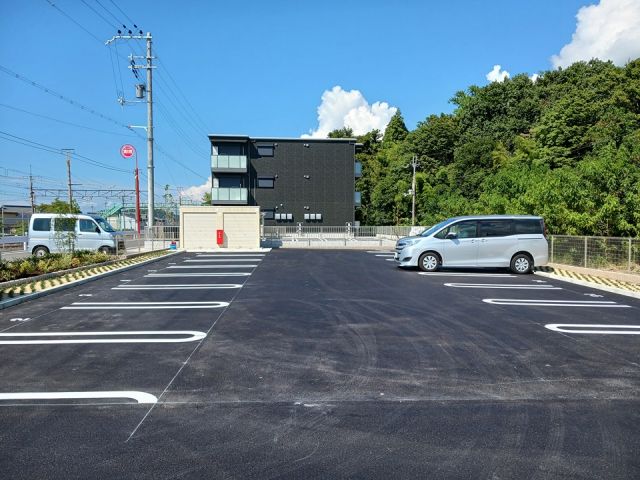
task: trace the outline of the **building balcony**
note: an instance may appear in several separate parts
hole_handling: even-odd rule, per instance
[[[211,168],[214,173],[247,173],[247,155],[211,155]]]
[[[247,188],[212,188],[212,205],[247,205]]]
[[[362,163],[360,162],[355,162],[355,178],[360,178],[362,175]]]

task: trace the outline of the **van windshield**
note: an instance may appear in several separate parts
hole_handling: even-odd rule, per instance
[[[100,217],[92,217],[104,231],[112,233],[115,232],[115,231],[111,225],[104,219]]]
[[[436,232],[449,223],[450,223],[450,220],[446,220],[444,221],[439,223],[422,232],[419,236],[426,237],[427,237],[431,235]]]

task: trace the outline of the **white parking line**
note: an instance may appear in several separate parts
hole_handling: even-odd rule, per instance
[[[115,287],[111,290],[179,290],[202,289],[235,289],[242,288],[242,284],[168,284],[146,285],[133,285],[129,284]]]
[[[490,304],[505,305],[528,306],[541,306],[564,307],[586,307],[609,308],[630,308],[630,306],[616,303],[612,301],[590,301],[568,300],[555,300],[511,299],[483,299],[482,301]]]
[[[31,392],[9,393],[0,393],[0,401],[5,400],[48,400],[77,399],[113,399],[126,398],[134,400],[140,404],[155,404],[158,398],[146,392],[134,391],[94,391],[92,392]]]
[[[0,345],[33,345],[56,344],[95,344],[118,343],[180,343],[197,341],[206,337],[206,333],[199,331],[186,331],[128,331],[96,332],[45,332],[31,333],[0,333]],[[174,338],[88,338],[66,339],[46,339],[46,337],[99,337],[101,336],[129,337],[158,336],[179,336]],[[15,338],[18,337],[36,337],[40,340],[2,340],[2,338]]]
[[[220,253],[218,254],[198,254],[195,256],[200,257],[217,257],[221,258],[232,257],[263,257],[267,254],[253,254],[249,253],[245,254],[234,254]]]
[[[228,306],[229,302],[213,301],[202,301],[198,302],[75,302],[68,306],[62,307],[60,309],[195,309],[222,308]]]
[[[386,261],[392,261],[390,262],[396,261],[392,258],[387,258]]]
[[[228,260],[226,259],[215,259],[210,258],[206,259],[188,259],[183,262],[225,262],[229,261],[238,262],[259,262],[263,260],[260,258],[250,258],[244,259],[240,258],[236,258]]]
[[[199,268],[203,269],[210,268],[208,269],[223,268],[254,268],[258,266],[254,264],[248,265],[195,265],[181,266],[175,265],[177,266],[170,266],[166,269],[194,269]]]
[[[551,285],[537,284],[484,284],[462,283],[445,283],[444,285],[448,287],[459,288],[469,288],[492,289],[519,289],[542,290],[561,290],[561,287],[555,287]]]
[[[395,254],[395,251],[390,251],[379,250],[375,251],[366,251],[366,253],[373,254],[385,254],[383,253],[390,254]]]
[[[640,335],[640,325],[612,325],[590,324],[548,324],[544,327],[553,331],[568,333],[593,334],[608,334],[631,335]]]
[[[379,257],[393,257],[396,255],[392,254],[377,254],[374,256]]]
[[[160,273],[148,274],[144,276],[145,278],[174,277],[208,277],[231,276],[249,276],[252,274],[248,272],[199,272],[197,273]]]
[[[495,277],[506,278],[513,277],[515,276],[510,274],[492,273],[475,273],[453,272],[419,272],[418,275],[431,276],[452,276],[475,277]]]

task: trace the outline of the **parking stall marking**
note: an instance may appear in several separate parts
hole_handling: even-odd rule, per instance
[[[445,283],[444,285],[448,287],[459,288],[467,288],[490,289],[519,289],[542,290],[562,290],[562,287],[556,287],[552,285],[542,284],[485,284],[463,283]]]
[[[249,276],[252,274],[248,272],[201,272],[203,273],[197,272],[199,273],[157,273],[145,275],[145,278],[172,277],[208,277],[231,276]]]
[[[626,335],[640,335],[640,325],[614,325],[592,324],[548,324],[544,327],[553,331],[567,333],[590,334],[603,334]]]
[[[259,262],[263,260],[260,258],[244,258],[222,259],[218,259],[208,258],[206,259],[187,259],[183,261],[186,262],[224,262],[228,261],[239,262]]]
[[[237,289],[242,288],[242,284],[174,284],[140,285],[127,284],[111,288],[114,290],[185,290],[208,289]]]
[[[166,267],[169,269],[205,269],[228,268],[254,268],[258,266],[254,264],[246,265],[223,265],[211,264],[209,265],[191,265],[183,266],[185,265],[177,266],[179,265]]]
[[[395,254],[395,251],[390,251],[379,250],[375,251],[366,251],[366,253],[373,254],[385,254],[383,253],[390,254]]]
[[[374,256],[379,257],[393,257],[396,255],[392,254],[377,254]]]
[[[198,301],[194,302],[75,302],[70,305],[60,308],[65,310],[80,309],[101,309],[105,310],[112,309],[196,309],[223,308],[228,306],[229,302],[213,301]]]
[[[36,345],[59,344],[96,344],[119,343],[181,343],[197,341],[206,337],[206,333],[201,331],[179,330],[174,331],[135,331],[69,332],[48,332],[26,333],[0,333],[0,345]],[[126,337],[124,338],[91,338],[51,339],[46,337],[100,337],[103,336]],[[145,337],[143,336],[164,337],[175,336],[171,338],[125,338],[128,337]],[[19,340],[23,337],[38,338],[35,340]],[[14,340],[2,340],[5,338],[18,338]]]
[[[263,257],[267,255],[265,254],[253,254],[249,253],[243,254],[232,254],[220,253],[218,254],[197,254],[196,257],[215,257],[219,258],[234,257]]]
[[[157,397],[149,393],[138,391],[95,391],[91,392],[31,392],[9,393],[0,393],[0,401],[46,400],[55,400],[102,399],[129,399],[134,400],[139,404],[153,404],[157,403]]]
[[[529,299],[496,299],[488,298],[481,301],[491,304],[500,305],[531,306],[567,307],[613,308],[632,308],[628,305],[618,304],[612,301],[592,301],[570,300],[551,300]]]
[[[454,272],[419,272],[418,275],[429,276],[451,276],[474,277],[495,277],[504,278],[515,277],[511,274],[493,273],[476,273]]]

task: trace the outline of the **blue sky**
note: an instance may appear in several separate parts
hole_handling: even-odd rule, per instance
[[[154,37],[154,54],[160,58],[155,75],[156,125],[155,136],[164,152],[156,151],[156,194],[161,194],[166,183],[173,189],[205,184],[210,172],[207,133],[239,133],[251,135],[297,137],[319,129],[318,110],[324,92],[340,86],[353,102],[371,117],[400,108],[410,130],[429,114],[452,111],[449,100],[457,90],[488,83],[486,76],[497,63],[512,74],[534,73],[554,67],[550,58],[573,40],[579,8],[596,2],[574,0],[498,1],[323,1],[195,1],[27,0],[2,3],[0,19],[0,66],[114,119],[115,123],[90,114],[0,70],[0,144],[0,202],[29,201],[26,176],[31,168],[37,188],[66,188],[66,168],[63,156],[10,141],[26,139],[55,149],[74,148],[78,154],[124,172],[102,168],[74,158],[71,171],[76,188],[133,188],[132,163],[119,157],[119,146],[130,142],[138,148],[141,168],[146,165],[146,143],[121,126],[146,124],[145,105],[120,106],[115,100],[121,84],[131,100],[135,81],[124,58],[143,44],[122,42],[110,49],[102,42],[115,34],[116,18],[130,26],[131,20]],[[122,200],[97,197],[81,201],[84,210],[98,210]],[[337,103],[348,96],[340,93],[333,98]],[[635,0],[602,0],[615,3]],[[382,101],[374,112],[369,107]]]

